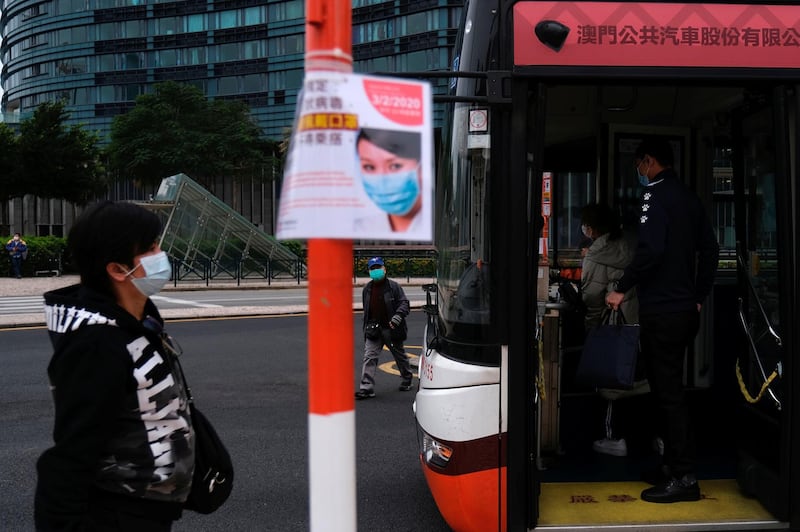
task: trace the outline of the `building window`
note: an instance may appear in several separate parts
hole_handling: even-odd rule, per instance
[[[192,32],[203,31],[206,29],[206,25],[205,21],[206,15],[202,14],[193,14],[189,15],[185,18],[186,26],[186,32]]]
[[[131,38],[137,38],[141,37],[144,33],[145,29],[144,21],[137,20],[131,21],[124,22],[124,37]]]
[[[266,49],[266,41],[260,40],[258,41],[252,41],[243,43],[244,47],[245,59],[256,59],[261,58],[265,56],[264,50]]]
[[[245,8],[244,13],[244,25],[255,25],[265,23],[265,12],[263,7],[251,7],[249,8]]]
[[[178,17],[165,17],[156,20],[157,26],[156,35],[171,35],[177,33],[178,29]]]
[[[269,22],[292,20],[304,18],[304,4],[303,0],[291,0],[284,2],[269,4]]]
[[[142,68],[143,64],[141,53],[126,53],[124,56],[124,65],[123,69],[126,70],[138,69]]]
[[[167,67],[176,66],[178,63],[178,51],[174,49],[168,49],[166,50],[160,50],[156,52],[156,60],[155,67]]]
[[[121,33],[119,30],[119,25],[116,23],[105,23],[97,25],[97,32],[98,40],[107,40],[116,39],[121,37]]]
[[[260,92],[265,90],[264,74],[251,74],[243,76],[243,91],[249,93]]]
[[[218,13],[218,21],[217,28],[222,29],[233,28],[237,26],[237,10],[231,10]]]
[[[207,58],[206,47],[195,47],[195,48],[182,49],[182,54],[183,64],[188,65],[198,65],[207,63]]]
[[[240,50],[239,43],[228,43],[217,46],[218,61],[232,61],[241,59]]]
[[[98,65],[99,71],[104,72],[112,71],[116,70],[115,59],[115,54],[105,54],[98,57]]]
[[[218,79],[218,95],[229,95],[238,93],[238,85],[236,77],[223,77]]]

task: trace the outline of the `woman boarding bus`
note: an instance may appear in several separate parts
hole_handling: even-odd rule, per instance
[[[467,1],[452,76],[450,104],[438,170],[435,243],[439,254],[438,284],[433,288],[415,408],[423,472],[441,513],[455,531],[608,529],[735,530],[800,528],[799,474],[800,446],[792,437],[800,423],[799,367],[793,363],[796,335],[798,286],[794,263],[798,240],[798,155],[800,92],[800,10],[790,3],[483,1]],[[700,198],[711,219],[721,252],[713,289],[702,310],[700,331],[686,354],[685,392],[696,433],[696,473],[701,489],[700,501],[669,504],[646,503],[639,495],[648,486],[641,474],[659,463],[658,432],[647,425],[653,414],[646,395],[629,404],[633,431],[626,457],[601,455],[590,450],[606,402],[572,380],[583,340],[566,302],[549,297],[548,284],[580,266],[580,207],[589,202],[604,202],[618,211],[626,229],[635,229],[644,192],[634,170],[635,149],[644,137],[656,135],[673,146],[676,174]]]

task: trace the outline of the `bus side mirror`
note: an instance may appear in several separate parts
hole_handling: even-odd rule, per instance
[[[571,29],[559,22],[550,20],[543,20],[536,25],[534,30],[537,37],[543,44],[557,52],[563,47],[570,30]]]

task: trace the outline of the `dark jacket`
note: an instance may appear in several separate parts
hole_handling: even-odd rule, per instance
[[[27,250],[27,245],[22,240],[14,241],[13,239],[6,244],[6,249],[9,253],[9,257],[16,259],[24,258],[24,255]]]
[[[143,514],[153,518],[178,519],[190,488],[194,463],[194,446],[186,392],[174,355],[164,348],[160,337],[106,296],[79,285],[45,293],[45,316],[54,350],[48,372],[55,408],[54,445],[43,453],[37,462],[38,478],[35,500],[36,530],[84,530],[87,508],[101,498],[128,513]],[[155,306],[148,300],[145,312],[159,323],[163,323]]]
[[[405,318],[410,313],[410,305],[402,287],[396,282],[388,278],[381,282],[369,281],[365,286],[362,292],[362,299],[364,312],[362,328],[365,332],[370,315],[370,301],[373,288],[383,289],[383,299],[387,316],[390,320],[395,314],[400,315],[403,319],[401,326],[393,332],[392,339],[398,341],[404,341],[407,337],[407,326]],[[382,323],[382,327],[388,327],[388,323]]]
[[[719,247],[712,227],[699,198],[680,181],[670,168],[658,174],[650,186],[646,187],[643,199],[638,236],[638,244],[632,261],[625,269],[624,275],[617,284],[617,291],[624,292],[635,286],[637,287],[641,315],[688,311],[696,308],[697,303],[702,303],[711,291],[718,264]]]

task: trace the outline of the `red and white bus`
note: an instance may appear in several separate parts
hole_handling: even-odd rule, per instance
[[[439,260],[415,403],[421,466],[442,515],[455,531],[524,530],[707,530],[800,529],[800,417],[800,366],[794,364],[800,319],[797,256],[800,239],[800,9],[795,2],[636,2],[467,0],[455,59],[436,182],[436,244]],[[581,341],[563,304],[548,297],[549,271],[569,272],[580,266],[580,207],[589,202],[608,202],[627,220],[638,212],[640,192],[631,161],[642,135],[662,135],[675,147],[677,173],[704,201],[721,248],[719,269],[694,346],[687,353],[686,383],[697,436],[697,472],[703,496],[699,502],[655,505],[641,501],[639,470],[659,457],[644,444],[620,458],[596,454],[590,444],[601,435],[606,401],[572,382]],[[646,396],[626,399],[635,426],[647,418]]]

